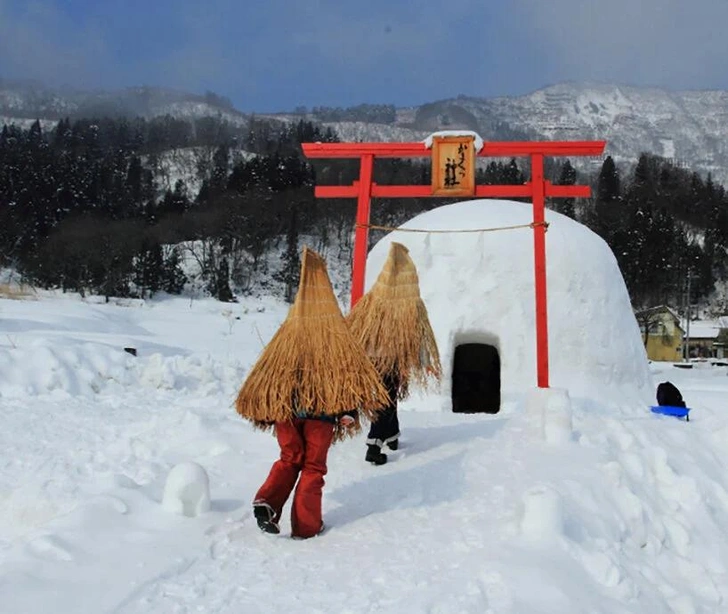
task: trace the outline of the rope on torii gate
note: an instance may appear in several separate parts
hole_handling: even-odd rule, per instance
[[[488,232],[526,228],[534,228],[542,225],[546,231],[548,230],[549,222],[533,222],[525,224],[492,228],[466,229],[445,230],[417,229],[384,226],[369,224],[355,224],[355,228],[367,228],[371,230],[378,230],[392,232],[404,232],[427,233],[433,234],[442,233],[465,233]]]

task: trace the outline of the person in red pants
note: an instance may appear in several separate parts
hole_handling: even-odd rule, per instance
[[[322,498],[328,451],[332,444],[361,430],[360,417],[372,420],[388,403],[388,395],[373,364],[349,331],[330,283],[323,258],[305,247],[303,254],[299,289],[288,315],[249,373],[237,396],[235,404],[237,412],[262,430],[273,429],[280,447],[280,458],[273,465],[266,480],[253,498],[253,513],[260,529],[267,533],[279,534],[282,510],[292,491],[291,536],[298,538],[311,538],[323,531]]]
[[[327,467],[327,454],[333,439],[336,423],[340,423],[346,429],[355,425],[355,412],[348,412],[333,418],[296,417],[291,422],[280,422],[275,425],[275,432],[280,448],[280,459],[274,463],[266,480],[256,494],[253,505],[254,515],[261,530],[276,534],[280,532],[279,523],[283,507],[295,486],[295,492],[292,504],[291,519],[293,537],[308,538],[321,533],[325,527],[322,518],[322,494]]]

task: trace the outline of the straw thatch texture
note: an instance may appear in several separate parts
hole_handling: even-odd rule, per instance
[[[357,409],[368,419],[373,419],[378,411],[388,404],[388,396],[377,372],[360,345],[350,333],[335,297],[323,258],[308,248],[304,248],[299,288],[294,302],[284,322],[265,348],[240,389],[235,403],[237,412],[260,428],[269,428],[276,422],[289,420],[302,411],[311,416],[336,415],[348,410]],[[358,419],[356,427],[349,431],[340,430],[336,435],[337,439],[348,434],[354,434],[360,427]]]
[[[419,281],[417,271],[406,247],[393,241],[386,261],[374,285],[358,302],[347,317],[347,323],[355,338],[359,340],[381,375],[393,374],[400,380],[399,399],[407,395],[409,382],[413,380],[424,388],[441,377],[441,366],[438,350],[425,305],[420,296]]]

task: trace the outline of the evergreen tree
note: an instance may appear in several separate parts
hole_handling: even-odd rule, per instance
[[[162,267],[160,281],[162,290],[170,294],[179,294],[183,289],[188,280],[181,266],[179,255],[177,250],[172,250],[164,261]]]
[[[222,144],[217,148],[213,157],[213,168],[212,173],[208,187],[214,195],[220,194],[225,190],[227,186],[229,168],[230,152],[230,147],[226,144]]]
[[[557,185],[569,186],[570,185],[575,185],[577,177],[576,171],[568,159],[562,165]],[[553,208],[556,211],[574,219],[576,218],[574,202],[574,198],[565,198],[561,199],[554,199]]]
[[[611,156],[607,156],[603,163],[598,177],[597,186],[597,193],[596,197],[598,202],[605,203],[611,203],[620,197],[621,190],[619,173]]]
[[[622,247],[621,243],[627,236],[622,232],[625,222],[625,207],[622,199],[620,178],[618,170],[611,156],[607,156],[602,165],[597,181],[596,198],[594,203],[585,210],[583,222],[609,243],[616,255]]]
[[[524,175],[519,168],[516,161],[513,157],[504,169],[503,180],[503,184],[516,185],[521,185],[525,183],[525,179]]]
[[[220,260],[217,268],[213,270],[212,282],[208,287],[212,295],[218,300],[224,302],[233,302],[235,298],[229,284],[229,275],[230,275],[228,259],[223,256]]]
[[[300,260],[298,244],[299,240],[298,217],[298,208],[294,203],[289,209],[289,222],[286,235],[286,250],[283,259],[284,264],[282,269],[279,274],[279,279],[285,283],[285,298],[288,303],[293,303],[300,276]]]
[[[156,242],[147,241],[143,241],[142,249],[136,259],[134,269],[133,280],[138,289],[141,298],[152,297],[155,293],[161,289],[164,271],[164,264],[161,245]]]

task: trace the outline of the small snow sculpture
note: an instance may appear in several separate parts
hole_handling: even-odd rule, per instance
[[[551,444],[565,444],[573,440],[573,435],[571,401],[568,390],[557,388],[537,388],[529,391],[526,401],[526,413],[527,419],[534,433]]]
[[[521,522],[521,530],[523,537],[531,541],[542,543],[551,541],[563,535],[564,523],[564,515],[561,495],[548,485],[541,485],[528,490],[523,497],[523,514]]]
[[[209,478],[204,468],[199,464],[192,462],[184,462],[173,467],[169,473],[166,481],[162,505],[166,511],[190,517],[195,517],[210,510]]]

